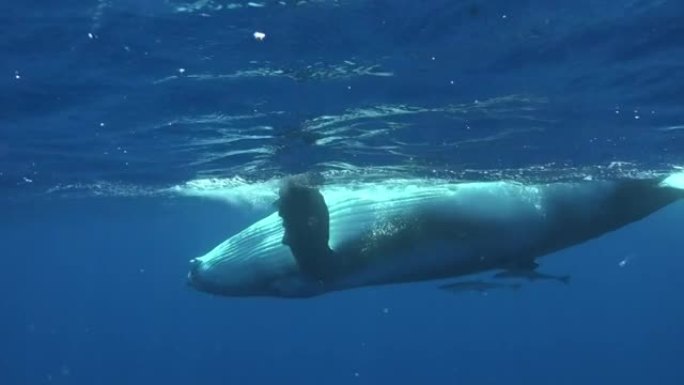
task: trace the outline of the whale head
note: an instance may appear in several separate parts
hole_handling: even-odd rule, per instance
[[[282,242],[284,232],[280,218],[276,214],[272,214],[229,238],[204,255],[191,259],[187,279],[188,285],[199,291],[222,296],[244,297],[249,296],[293,296],[295,292],[301,292],[303,283],[301,275],[294,259],[288,249]]]
[[[229,238],[204,255],[191,259],[188,274],[188,283],[192,288],[202,292],[231,297],[263,296],[278,297],[310,297],[343,287],[356,286],[357,282],[353,276],[346,280],[333,280],[320,281],[303,274],[289,247],[283,243],[285,233],[283,219],[275,212]],[[343,189],[328,191],[325,199],[329,209],[329,244],[332,249],[343,253],[347,250],[353,254],[358,240],[368,236],[381,236],[392,233],[394,227],[381,225],[398,216],[410,216],[415,209],[440,197],[439,191],[431,191],[410,195],[403,187],[386,190]],[[368,253],[367,258],[358,258],[359,269],[363,270],[362,265],[373,260],[373,253]]]

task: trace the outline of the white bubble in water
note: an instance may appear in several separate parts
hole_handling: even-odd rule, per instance
[[[618,264],[619,267],[623,268],[629,264],[630,264],[633,258],[634,258],[634,254],[630,254],[630,255],[625,256]]]
[[[265,39],[266,35],[264,32],[256,31],[253,35],[255,39],[255,40],[262,41]]]

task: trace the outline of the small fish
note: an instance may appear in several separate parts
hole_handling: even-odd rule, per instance
[[[534,270],[508,270],[501,272],[494,275],[494,278],[522,278],[526,279],[530,281],[541,280],[555,280],[562,283],[566,285],[570,283],[570,276],[566,275],[562,276],[551,275],[538,272]]]
[[[492,289],[512,289],[516,290],[520,288],[522,284],[504,284],[487,282],[479,280],[473,281],[464,281],[452,283],[440,286],[439,289],[449,291],[454,293],[472,291],[480,293],[485,294]]]

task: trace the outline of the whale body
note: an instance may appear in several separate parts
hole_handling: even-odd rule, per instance
[[[529,267],[538,258],[596,238],[642,219],[684,197],[684,173],[675,173],[664,179],[629,179],[527,184],[506,181],[465,183],[377,184],[358,187],[329,187],[320,189],[330,210],[330,246],[342,261],[338,274],[325,281],[308,278],[299,268],[289,248],[282,243],[284,229],[281,218],[274,212],[229,238],[202,256],[192,260],[187,282],[198,291],[224,296],[310,297],[335,291],[368,286],[415,282],[465,276],[485,272]]]

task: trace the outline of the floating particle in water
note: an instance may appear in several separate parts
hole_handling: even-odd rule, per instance
[[[389,308],[383,308],[382,311],[384,314],[388,314],[389,312]]]
[[[360,376],[359,372],[354,372],[354,377],[359,377]]]
[[[266,35],[264,32],[256,31],[253,35],[255,40],[259,41],[263,41],[265,39]]]
[[[508,16],[505,14],[504,14],[500,17],[503,19],[507,19]]]
[[[104,127],[105,125],[105,123],[104,122],[100,122],[99,125],[100,127]]]
[[[622,268],[623,268],[629,264],[630,264],[635,255],[631,254],[629,255],[628,255],[618,263],[618,266]]]
[[[186,69],[184,68],[179,68],[178,71],[180,74],[184,74],[186,71]]]
[[[32,183],[33,181],[33,180],[27,177],[22,177],[23,181],[27,183]]]
[[[89,39],[94,39],[94,36],[92,32],[89,32],[88,35]]]
[[[15,76],[14,74],[15,79],[19,80],[20,78],[21,80],[21,75],[20,75],[18,70],[15,70]]]

